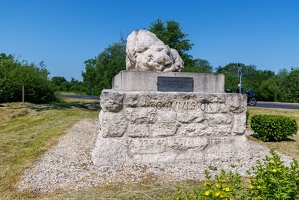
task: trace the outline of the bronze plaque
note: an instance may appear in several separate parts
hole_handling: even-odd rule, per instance
[[[193,87],[194,89],[193,82],[193,78],[189,77],[172,77],[162,76],[158,76],[157,86],[157,90],[159,91],[168,92],[193,92]]]

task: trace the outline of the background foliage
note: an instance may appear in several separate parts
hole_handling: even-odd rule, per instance
[[[0,102],[13,102],[22,100],[22,87],[24,84],[25,92],[25,101],[35,103],[45,103],[54,101],[58,100],[55,94],[56,91],[51,82],[48,78],[49,73],[46,69],[44,63],[42,62],[37,65],[33,63],[30,64],[25,61],[21,62],[15,59],[13,55],[7,55],[1,52],[0,57]]]

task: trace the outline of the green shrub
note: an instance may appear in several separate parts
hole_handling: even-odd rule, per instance
[[[242,194],[243,190],[241,178],[241,176],[237,173],[227,172],[223,170],[222,169],[220,175],[215,175],[214,180],[211,179],[210,171],[206,170],[205,171],[205,176],[207,180],[204,184],[204,186],[193,190],[192,192],[186,191],[183,193],[178,186],[177,191],[177,193],[175,198],[173,199],[178,200],[182,200],[205,199],[212,199],[210,200],[219,199],[241,199],[243,198]]]
[[[270,200],[280,200],[285,199],[292,200],[299,199],[299,165],[297,160],[293,159],[289,166],[285,166],[279,155],[272,150],[270,152],[271,156],[266,156],[263,162],[259,161],[257,163],[251,170],[248,170],[248,177],[247,181],[243,181],[238,173],[227,172],[223,170],[221,171],[220,175],[215,175],[212,180],[209,170],[205,170],[206,181],[203,186],[192,190],[193,191],[182,191],[178,186],[176,194],[173,199],[178,200],[185,200],[208,199],[212,200],[221,199],[225,200],[240,199],[253,200],[257,199]]]
[[[295,119],[290,118],[285,116],[273,115],[256,115],[251,118],[251,128],[257,135],[262,141],[280,141],[288,137],[289,136],[296,134],[298,130],[298,126],[295,120]]]

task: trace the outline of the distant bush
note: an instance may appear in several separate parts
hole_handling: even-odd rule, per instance
[[[295,119],[290,118],[285,116],[273,115],[256,115],[251,118],[251,129],[256,133],[257,133],[258,138],[262,140],[263,141],[280,141],[288,137],[288,136],[295,135],[298,131],[298,126],[295,120]]]

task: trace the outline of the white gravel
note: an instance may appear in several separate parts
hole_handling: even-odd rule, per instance
[[[209,162],[204,165],[194,163],[168,164],[162,165],[134,166],[121,166],[117,167],[105,166],[94,166],[91,160],[91,153],[95,145],[99,124],[98,120],[82,120],[71,128],[68,133],[61,137],[59,143],[44,154],[42,158],[38,159],[32,167],[25,171],[17,185],[18,191],[28,191],[34,193],[50,193],[56,191],[80,189],[94,187],[104,185],[115,182],[132,183],[144,180],[156,183],[161,183],[167,181],[174,181],[190,179],[204,179],[203,170],[209,167]],[[238,172],[243,176],[248,168],[255,165],[255,161],[245,163],[243,162],[236,166],[229,166],[229,164],[219,163],[219,168],[227,169]],[[268,154],[269,150],[257,144],[251,142],[253,148],[264,149],[260,153],[262,156]],[[291,158],[283,156],[283,160],[290,162]]]

